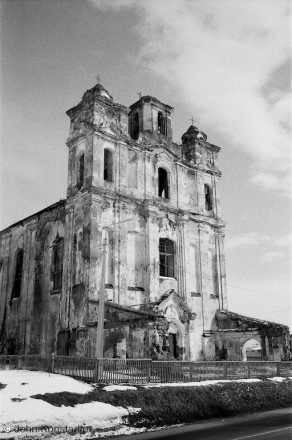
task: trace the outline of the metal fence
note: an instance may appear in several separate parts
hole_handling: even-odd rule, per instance
[[[136,384],[178,382],[191,382],[195,381],[258,378],[262,379],[275,376],[292,377],[292,362],[254,361],[243,362],[239,361],[203,361],[199,362],[183,361],[153,361],[149,359],[110,359],[82,358],[62,356],[20,355],[1,355],[0,360],[0,371],[6,370],[21,369],[46,372],[66,375],[82,380],[97,383],[131,383]]]

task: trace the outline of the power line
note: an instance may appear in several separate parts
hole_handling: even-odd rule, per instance
[[[265,292],[257,291],[254,290],[241,287],[227,283],[228,286],[230,286],[238,288],[244,290],[253,292],[262,294],[270,296],[274,296],[279,298],[283,298],[290,299],[289,297],[279,296],[280,295],[270,294]]]
[[[291,310],[291,307],[288,308],[277,310],[272,311],[263,313],[261,314],[257,314],[257,316],[260,316],[272,313],[275,313],[288,310]]]

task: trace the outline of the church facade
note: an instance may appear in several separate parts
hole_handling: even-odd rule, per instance
[[[144,96],[128,108],[115,102],[102,85],[98,84],[84,94],[80,103],[66,112],[71,121],[67,144],[69,153],[67,198],[11,226],[0,233],[1,258],[0,281],[1,292],[0,303],[1,353],[20,354],[58,354],[76,356],[95,356],[99,300],[102,294],[105,299],[103,356],[108,357],[201,360],[242,359],[244,344],[252,338],[260,344],[260,356],[264,359],[289,359],[288,346],[289,329],[281,325],[253,319],[228,312],[224,250],[224,223],[221,217],[220,194],[221,173],[218,166],[219,147],[207,142],[207,136],[192,124],[183,135],[181,146],[172,141],[173,108],[150,96]]]

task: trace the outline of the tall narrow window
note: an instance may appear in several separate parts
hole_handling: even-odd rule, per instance
[[[205,184],[204,186],[205,200],[205,209],[209,211],[212,210],[212,199],[211,190],[209,185]]]
[[[80,187],[83,186],[84,182],[84,154],[81,154],[79,157],[79,165],[78,180],[78,184]]]
[[[159,242],[159,246],[160,268],[160,276],[173,277],[174,277],[174,245],[172,241],[168,239],[160,239]]]
[[[104,151],[104,180],[109,182],[113,182],[113,154],[110,150],[106,149]]]
[[[62,288],[62,279],[63,261],[63,257],[64,239],[57,236],[57,238],[53,245],[53,253],[52,270],[53,286],[53,290],[61,290]]]
[[[168,175],[166,170],[162,168],[159,168],[158,171],[158,196],[165,198],[169,198],[168,181]]]
[[[137,111],[133,116],[132,131],[132,138],[135,140],[137,140],[139,136],[139,115]]]
[[[23,250],[19,248],[18,254],[17,252],[16,263],[15,276],[14,281],[12,298],[19,298],[21,294],[22,277],[23,269]]]
[[[166,121],[164,116],[162,112],[158,112],[157,127],[158,125],[158,133],[161,133],[162,135],[166,135]]]

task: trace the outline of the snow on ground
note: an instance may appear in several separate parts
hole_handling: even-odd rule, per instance
[[[221,383],[234,382],[261,382],[261,380],[259,379],[238,379],[236,380],[207,380],[199,382],[189,382],[181,383],[183,382],[177,383],[168,383],[150,384],[143,386],[146,388],[161,387],[165,386],[172,387],[193,386],[193,387],[197,386],[216,385],[216,384],[220,385]]]
[[[94,388],[90,385],[86,384],[65,376],[41,372],[19,371],[0,371],[0,383],[5,384],[5,388],[1,389],[0,424],[5,426],[2,430],[5,438],[14,437],[20,426],[27,431],[22,435],[29,435],[30,429],[45,426],[51,427],[52,431],[58,434],[61,428],[70,427],[71,431],[75,429],[80,429],[83,433],[92,429],[107,429],[121,425],[126,422],[121,418],[128,416],[129,412],[127,409],[100,402],[94,402],[76,405],[75,407],[57,407],[38,399],[31,398],[32,395],[66,391],[85,394]],[[61,438],[65,438],[63,432]],[[131,407],[130,412],[134,410]]]
[[[125,390],[137,390],[137,387],[132,386],[120,385],[108,385],[110,386],[106,386],[102,389],[104,390],[110,392],[108,391]]]
[[[286,380],[287,380],[287,378],[283,377],[271,377],[273,378],[268,378],[268,380],[270,380],[278,382],[282,382]],[[288,377],[288,379],[292,379],[289,377]]]
[[[6,385],[0,392],[1,399],[0,410],[0,438],[6,439],[13,438],[19,439],[32,436],[36,439],[44,439],[54,434],[54,440],[80,440],[86,440],[93,435],[97,438],[128,434],[145,431],[146,428],[136,429],[127,426],[127,415],[140,412],[140,408],[129,408],[116,407],[100,402],[95,402],[79,404],[74,407],[56,407],[42,400],[29,397],[36,394],[56,393],[65,391],[84,394],[92,390],[93,386],[62,375],[20,370],[0,371],[0,383]],[[228,382],[261,382],[261,379],[239,379],[237,380],[211,380],[199,382],[175,383],[161,383],[142,385],[146,388],[157,387],[169,387],[218,385]],[[137,387],[126,385],[110,385],[102,388],[107,391],[122,390],[137,390]],[[287,379],[279,377],[269,378],[275,381],[282,381]]]

